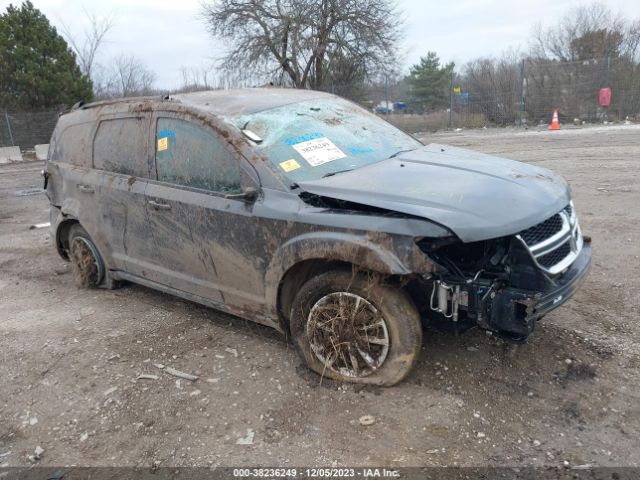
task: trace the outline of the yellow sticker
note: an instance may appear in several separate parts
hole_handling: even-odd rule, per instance
[[[164,151],[168,149],[168,137],[164,137],[157,140],[157,150],[160,151]]]
[[[280,163],[279,166],[287,173],[288,173],[301,167],[295,159],[290,159],[288,160]]]

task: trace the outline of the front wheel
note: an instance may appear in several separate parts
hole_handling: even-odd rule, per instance
[[[311,369],[323,376],[342,381],[390,386],[400,382],[410,371],[418,358],[422,341],[422,332],[420,318],[416,308],[406,293],[393,285],[383,284],[379,279],[343,271],[331,271],[314,277],[303,285],[293,302],[290,318],[290,328],[293,339],[301,355]]]

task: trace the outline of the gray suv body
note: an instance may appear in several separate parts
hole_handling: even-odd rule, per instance
[[[277,88],[192,93],[163,98],[139,98],[80,105],[60,117],[52,139],[44,174],[56,247],[63,257],[71,260],[77,283],[89,287],[115,287],[120,281],[130,281],[198,302],[291,334],[303,358],[316,372],[336,379],[390,385],[406,376],[419,354],[424,322],[461,332],[475,325],[515,342],[524,342],[542,316],[566,301],[584,280],[590,265],[591,247],[581,232],[567,183],[560,176],[538,167],[443,145],[424,145],[360,107],[330,94]]]

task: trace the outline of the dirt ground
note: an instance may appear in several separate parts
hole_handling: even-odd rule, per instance
[[[306,371],[292,347],[273,331],[139,286],[129,285],[114,291],[77,290],[73,285],[69,267],[55,253],[48,229],[28,229],[31,224],[48,221],[47,198],[36,190],[41,184],[39,162],[0,166],[0,466],[25,466],[37,445],[44,449],[40,465],[147,466],[159,461],[161,466],[343,466],[412,466],[563,465],[640,466],[640,325],[638,321],[640,281],[640,125],[563,130],[559,132],[487,130],[429,135],[424,140],[471,148],[551,168],[564,175],[571,184],[583,232],[593,237],[594,267],[585,285],[568,304],[544,318],[527,345],[510,346],[477,329],[459,337],[427,331],[419,364],[408,380],[393,388],[366,388],[332,383]],[[156,369],[157,362],[200,376],[196,382],[179,380]],[[358,419],[365,414],[375,417],[373,425],[361,426]],[[141,380],[139,374],[157,375],[159,379]]]

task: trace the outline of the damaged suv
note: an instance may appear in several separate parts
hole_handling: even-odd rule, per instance
[[[122,281],[134,282],[216,308],[270,326],[290,335],[310,369],[337,380],[392,385],[406,377],[419,355],[424,324],[441,324],[460,332],[476,325],[514,342],[524,342],[542,316],[565,302],[584,280],[590,266],[591,251],[588,238],[583,237],[566,181],[543,168],[442,145],[425,145],[351,102],[320,92],[283,89],[254,89],[192,93],[162,98],[139,98],[79,105],[60,117],[53,135],[44,174],[56,247],[61,256],[69,260],[78,286],[114,288]]]

